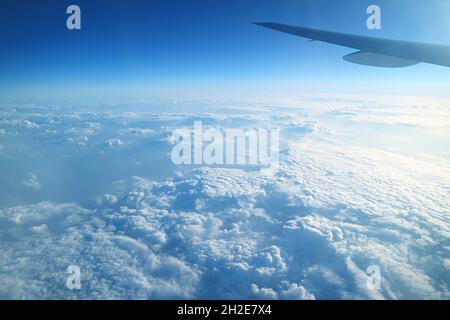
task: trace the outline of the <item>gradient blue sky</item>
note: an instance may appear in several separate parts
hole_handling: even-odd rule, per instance
[[[123,96],[139,98],[148,95],[169,95],[183,93],[198,95],[211,92],[308,92],[388,93],[448,96],[450,91],[450,72],[448,68],[423,64],[405,69],[382,69],[353,65],[342,60],[342,56],[355,50],[319,43],[308,43],[303,39],[265,29],[251,24],[254,21],[273,21],[350,33],[417,41],[450,44],[450,1],[444,0],[220,0],[158,0],[148,1],[104,0],[40,1],[13,0],[0,2],[0,93],[2,101],[51,99],[64,97],[71,99],[82,96],[99,96],[106,97]],[[369,4],[379,4],[382,9],[383,27],[381,31],[366,30],[366,9]],[[71,4],[78,4],[82,11],[82,31],[70,31],[66,29],[66,7]]]

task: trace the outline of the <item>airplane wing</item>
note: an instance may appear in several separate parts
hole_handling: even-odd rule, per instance
[[[306,38],[311,40],[325,42],[351,48],[357,49],[357,52],[344,56],[343,59],[349,62],[365,65],[380,67],[405,67],[414,65],[423,62],[443,66],[450,67],[450,46],[387,39],[355,35],[341,33],[275,23],[269,22],[260,22],[254,24],[286,33]]]

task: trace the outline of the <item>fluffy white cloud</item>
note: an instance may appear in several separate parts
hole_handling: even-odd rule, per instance
[[[330,112],[331,105],[316,119],[294,105],[287,108],[252,105],[252,114],[240,104],[229,103],[239,111],[235,114],[191,113],[153,114],[142,112],[73,112],[20,114],[12,110],[0,122],[4,135],[2,157],[32,159],[39,154],[46,170],[37,170],[13,161],[3,162],[5,177],[13,164],[23,172],[39,172],[39,178],[32,174],[4,179],[6,187],[24,184],[45,194],[52,180],[40,172],[51,172],[51,178],[64,177],[61,189],[66,188],[66,178],[81,178],[69,190],[87,189],[86,193],[94,193],[89,187],[109,175],[123,179],[121,191],[102,190],[97,204],[85,208],[75,203],[60,203],[56,200],[41,202],[26,198],[26,204],[0,208],[0,298],[223,298],[292,299],[355,298],[370,299],[395,298],[449,298],[449,253],[450,171],[446,162],[424,161],[370,147],[350,146],[327,121],[350,120],[358,126],[351,136],[357,136],[361,127],[373,122],[394,125],[395,115],[377,106],[366,112],[361,107]],[[175,168],[181,172],[157,178],[129,177],[165,170],[169,156],[163,164],[159,158],[146,168],[145,161],[162,152],[162,137],[169,135],[173,128],[191,128],[195,120],[202,120],[206,126],[238,127],[278,126],[282,129],[283,147],[278,172],[248,171],[236,168]],[[82,273],[82,290],[72,292],[65,287],[68,265],[79,265]],[[381,290],[373,290],[367,287],[367,267],[377,265],[381,272]],[[397,108],[401,122],[416,125],[420,118],[417,111],[412,118],[404,115],[412,110]],[[12,136],[25,138],[22,145],[7,139]],[[124,144],[128,148],[107,148]],[[133,164],[141,163],[135,174]],[[427,120],[425,126],[433,125]]]
[[[115,147],[124,145],[124,142],[122,140],[115,138],[113,139],[109,139],[105,141],[105,145],[106,144],[111,147]]]
[[[21,128],[32,129],[39,129],[40,127],[38,124],[32,121],[25,119],[3,119],[0,121],[0,125],[3,126],[17,127]]]
[[[143,136],[151,136],[157,134],[157,131],[153,129],[145,128],[125,128],[127,129],[122,129],[120,130],[120,134],[124,136],[130,135]]]
[[[95,209],[83,209],[76,205],[44,203],[5,209],[0,212],[1,255],[0,297],[7,298],[249,298],[273,299],[356,298],[449,298],[448,278],[442,276],[448,269],[448,243],[450,232],[446,216],[450,209],[448,169],[422,163],[396,155],[364,148],[346,148],[314,143],[292,144],[282,159],[280,170],[277,174],[264,174],[233,169],[207,168],[195,170],[189,177],[178,176],[161,183],[135,177],[119,194],[105,196]],[[65,288],[66,267],[75,264],[82,268],[83,286],[82,291],[72,292]],[[380,266],[382,280],[381,290],[369,290],[366,269],[371,265]]]
[[[37,176],[31,173],[28,173],[27,176],[22,182],[23,185],[29,188],[37,190],[41,188],[41,186],[40,184]]]
[[[389,124],[391,125],[398,124],[435,127],[436,126],[450,126],[450,109],[443,107],[431,107],[424,105],[378,105],[380,104],[371,105],[363,104],[363,106],[342,108],[330,111],[329,114],[335,117],[339,117],[360,121]]]

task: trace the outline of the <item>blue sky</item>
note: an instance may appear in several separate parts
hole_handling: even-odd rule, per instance
[[[413,2],[404,0],[342,0],[338,1],[316,0],[227,0],[82,1],[28,1],[20,0],[1,3],[0,18],[0,39],[2,46],[0,53],[0,93],[5,101],[64,97],[71,99],[81,96],[125,96],[139,98],[148,95],[171,95],[181,93],[200,95],[210,92],[299,92],[326,92],[418,94],[434,96],[446,95],[450,90],[450,76],[447,68],[424,64],[406,69],[387,70],[353,65],[342,61],[342,56],[353,50],[321,43],[309,43],[305,40],[252,25],[252,21],[273,21],[344,32],[408,40],[450,44],[450,2],[445,0],[418,0]],[[69,4],[78,4],[82,11],[82,31],[70,31],[65,28],[66,9]],[[383,29],[379,31],[366,30],[366,9],[369,4],[381,5]]]

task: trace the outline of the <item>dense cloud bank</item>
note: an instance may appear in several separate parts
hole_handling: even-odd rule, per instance
[[[448,169],[429,165],[389,153],[362,148],[338,148],[327,144],[299,143],[290,145],[282,156],[279,172],[247,172],[237,169],[203,168],[159,182],[135,177],[123,184],[123,192],[103,196],[96,208],[85,209],[75,204],[40,203],[0,210],[0,275],[0,298],[254,298],[287,299],[360,298],[448,298],[449,238],[448,213],[450,209],[448,177]],[[70,265],[79,265],[82,272],[82,290],[69,291],[65,286],[66,269]],[[382,283],[380,291],[367,288],[366,268],[375,264],[381,269]]]
[[[320,100],[311,108],[267,106],[267,102],[244,103],[190,102],[191,114],[183,103],[177,102],[160,108],[164,112],[122,111],[109,107],[71,111],[56,107],[3,108],[0,112],[0,188],[0,298],[41,298],[138,299],[175,298],[328,299],[332,298],[367,299],[426,298],[449,299],[450,241],[450,174],[448,157],[450,130],[445,119],[450,109],[385,105],[355,101]],[[176,167],[170,162],[171,131],[182,128],[191,129],[195,121],[202,121],[205,128],[255,128],[276,126],[281,129],[281,149],[279,171],[230,167]],[[67,267],[78,265],[81,271],[81,291],[66,288]],[[382,273],[379,291],[366,285],[373,266]],[[336,102],[349,107],[333,108]]]

